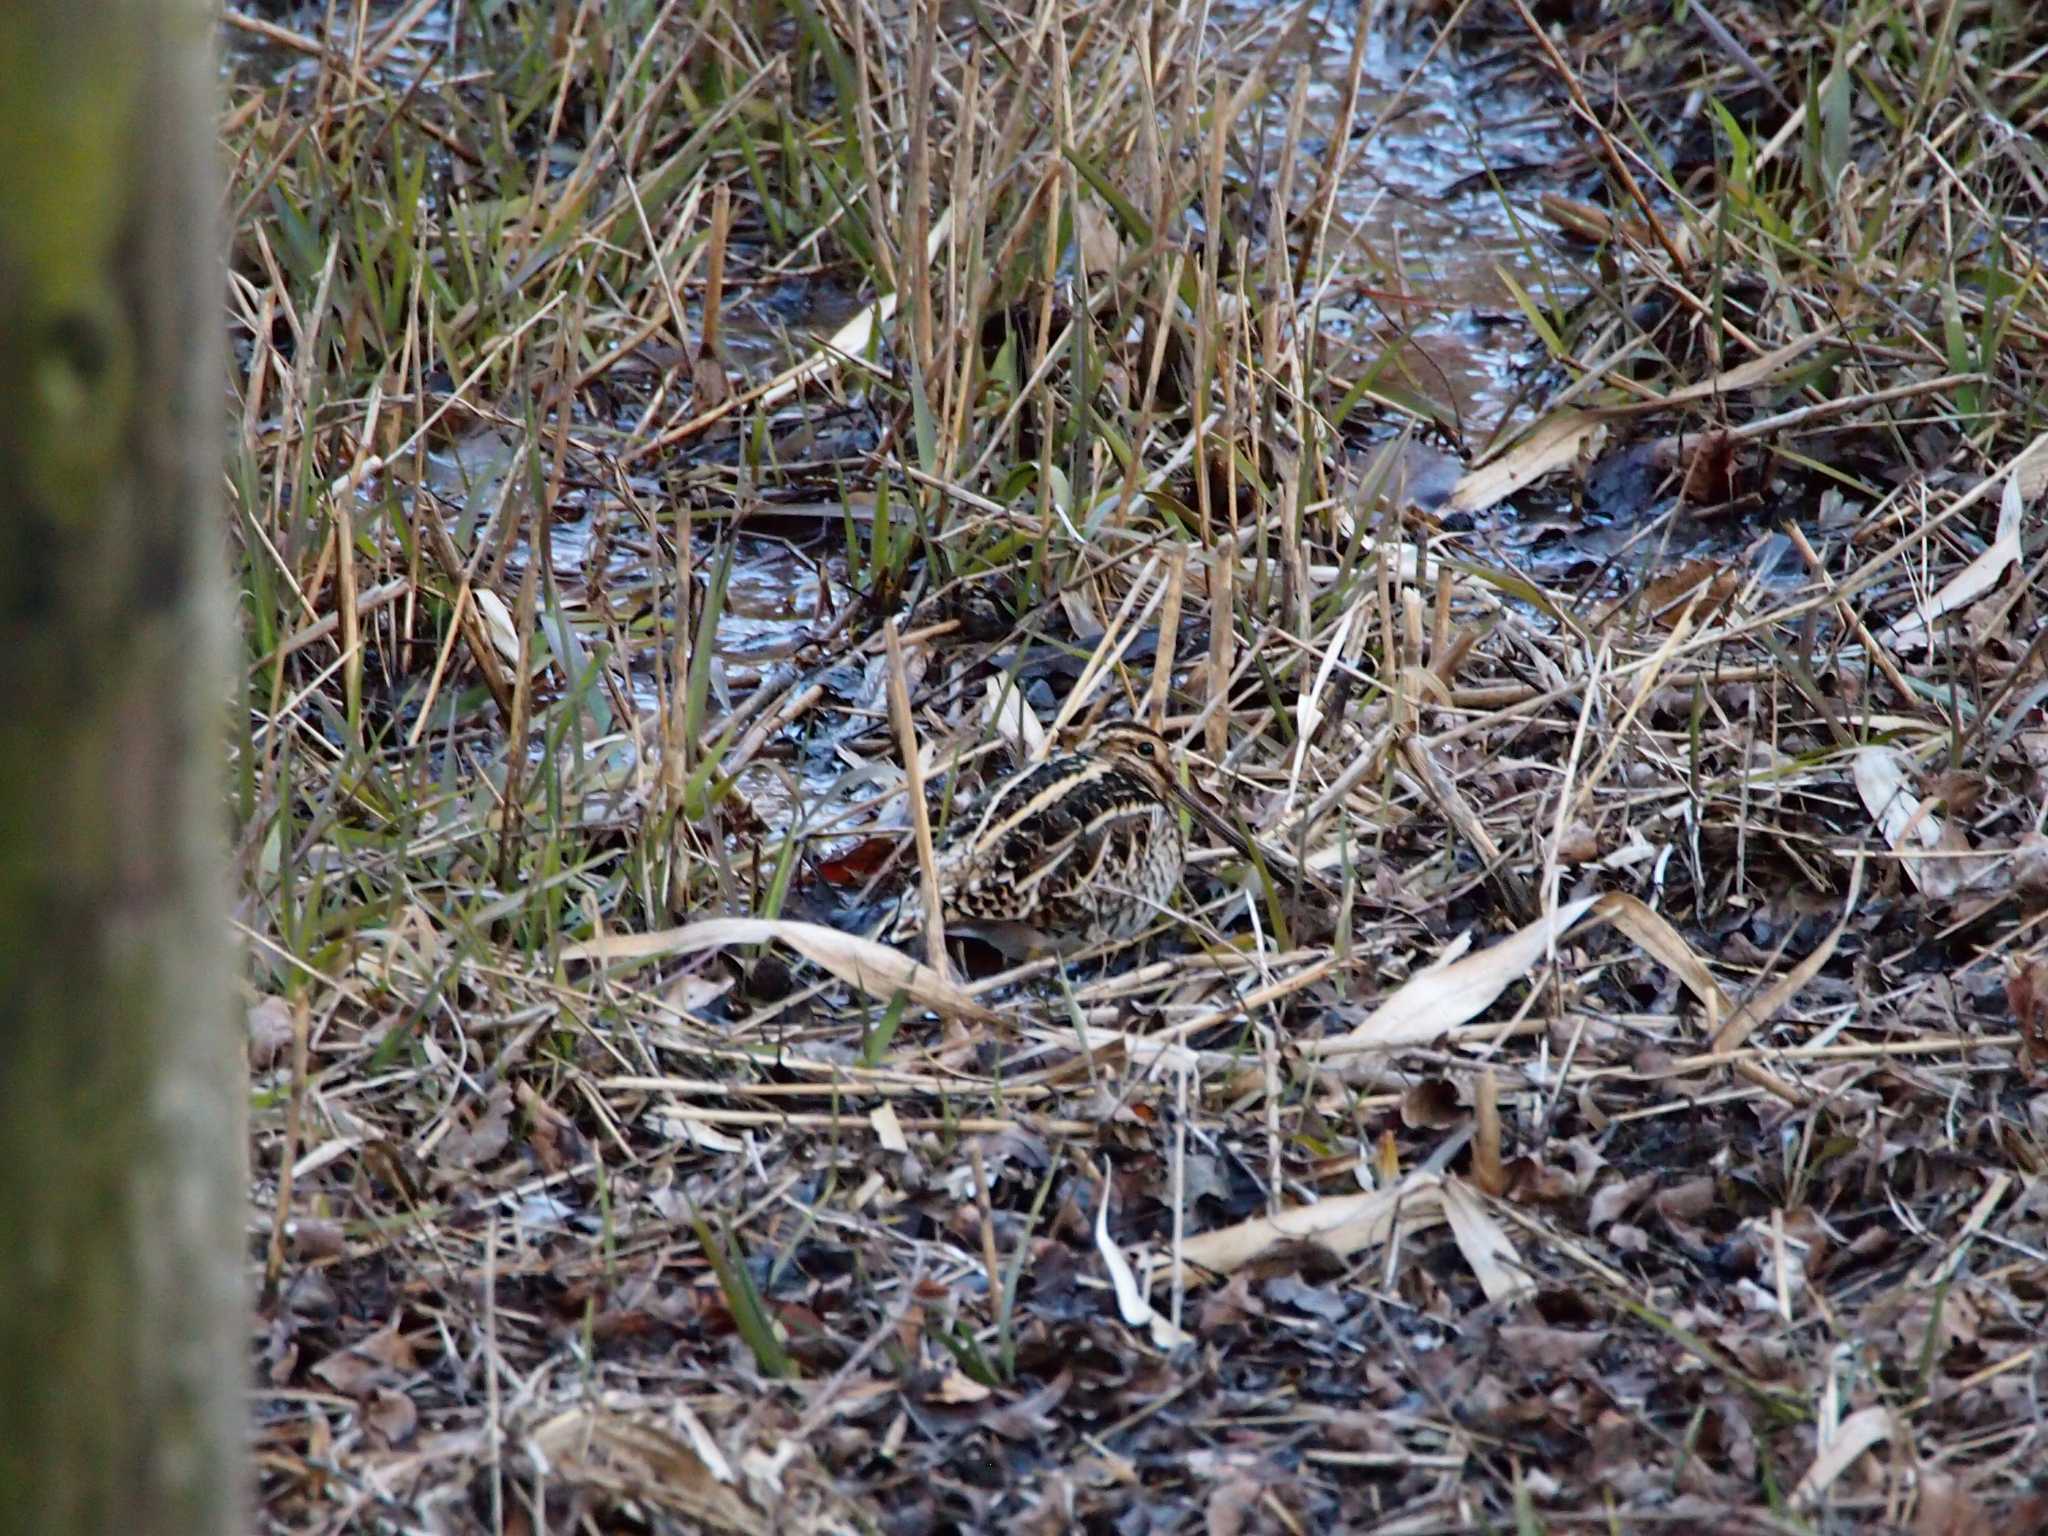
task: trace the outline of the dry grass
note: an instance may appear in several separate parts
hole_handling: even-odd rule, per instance
[[[2041,504],[2048,26],[2018,0],[1524,7],[1482,0],[1379,19],[1395,54],[1518,82],[1567,154],[1482,178],[1517,235],[1516,330],[1545,349],[1502,421],[1474,421],[1426,365],[1440,293],[1349,190],[1416,97],[1359,92],[1344,25],[1186,2],[660,4],[229,14],[236,430],[228,473],[248,670],[234,760],[251,1020],[258,1447],[264,1527],[279,1530],[1875,1530],[2048,1530],[2048,1064]],[[1204,851],[1176,910],[1127,952],[996,970],[976,951],[879,978],[815,929],[700,925],[810,913],[917,878],[908,786],[939,827],[1029,730],[1110,712],[1158,719],[1260,839],[1261,860]],[[1446,433],[1473,468],[1447,499],[1415,478]]]

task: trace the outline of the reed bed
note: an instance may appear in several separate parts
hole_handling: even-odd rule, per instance
[[[255,7],[226,14],[233,428],[225,481],[245,660],[230,752],[250,1030],[256,1435],[263,1528],[294,1531],[1567,1530],[1974,1531],[2048,1529],[2048,968],[2042,561],[2048,25],[2024,3],[1506,4],[1260,8],[1133,0],[638,0],[620,5]],[[1120,950],[1006,963],[968,947],[912,967],[827,924],[918,877],[913,800],[937,828],[1048,731],[1124,714],[1159,724],[1258,850],[1198,849],[1176,911]],[[1353,191],[1377,139],[1419,109],[1422,60],[1537,98],[1553,161],[1493,166],[1470,188],[1520,246],[1494,324],[1526,351],[1495,419],[1473,420],[1432,372],[1425,322],[1456,306]]]

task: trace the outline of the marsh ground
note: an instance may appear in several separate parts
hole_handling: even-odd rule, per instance
[[[2041,506],[2048,22],[2019,0],[1257,6],[1118,0],[451,4],[231,8],[225,110],[235,428],[226,462],[244,658],[231,761],[250,1020],[254,1371],[262,1522],[277,1531],[2014,1531],[2048,1529],[2048,980]],[[814,930],[706,925],[816,913],[910,877],[905,729],[939,819],[1048,728],[1108,713],[1158,720],[1261,840],[1259,861],[1205,849],[1173,914],[1122,952],[1012,968],[972,948],[909,978]]]

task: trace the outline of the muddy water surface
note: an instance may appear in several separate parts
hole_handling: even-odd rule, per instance
[[[1568,145],[1555,107],[1507,72],[1523,68],[1519,55],[1477,59],[1436,43],[1427,28],[1380,25],[1367,31],[1347,159],[1336,187],[1328,249],[1339,276],[1323,290],[1323,331],[1349,341],[1366,363],[1391,346],[1397,357],[1380,376],[1387,385],[1445,411],[1468,442],[1480,445],[1500,427],[1520,392],[1520,378],[1536,355],[1511,282],[1546,303],[1570,302],[1583,287],[1546,244],[1549,227],[1535,203]],[[1277,46],[1261,123],[1269,166],[1277,165],[1296,74],[1307,69],[1304,147],[1319,169],[1340,123],[1357,38],[1354,7],[1317,6],[1290,35],[1293,8],[1245,1],[1220,7],[1217,46],[1226,56],[1255,57]]]
[[[1556,309],[1575,295],[1574,278],[1534,210],[1569,142],[1552,105],[1510,73],[1520,55],[1491,60],[1436,46],[1426,28],[1380,26],[1368,32],[1326,247],[1331,276],[1297,298],[1319,329],[1333,372],[1350,379],[1373,371],[1381,404],[1360,409],[1389,425],[1435,419],[1449,432],[1417,435],[1407,489],[1425,507],[1445,492],[1463,466],[1450,444],[1482,445],[1514,415],[1537,355],[1515,288]],[[1203,51],[1220,75],[1230,78],[1265,57],[1270,88],[1232,144],[1233,199],[1255,209],[1271,194],[1297,77],[1306,89],[1295,205],[1305,205],[1341,121],[1357,39],[1355,6],[1320,6],[1302,17],[1294,6],[1227,0],[1212,6]],[[744,536],[739,544],[718,636],[718,691],[737,698],[769,677],[850,598],[831,520],[798,546],[775,536]],[[816,349],[871,299],[813,267],[736,244],[720,319],[721,356],[739,390],[761,383]],[[604,592],[615,620],[643,590],[658,608],[674,585],[662,552],[670,490],[659,473],[635,474],[633,508],[603,489],[571,486],[558,501],[550,546],[556,579],[569,594]],[[436,449],[426,479],[474,526],[495,503],[519,451],[514,432],[484,426]],[[383,48],[377,7],[362,41],[331,44],[413,76],[447,38],[446,17]],[[233,68],[287,76],[312,67],[302,46],[244,29]],[[639,708],[656,706],[654,650],[669,621],[619,636]],[[666,375],[673,392],[687,375],[687,360],[648,346],[630,365]],[[746,447],[706,435],[685,457],[742,468]],[[578,422],[599,443],[634,425],[644,397],[633,388],[618,420]],[[820,403],[799,397],[776,418],[778,431],[817,431]],[[319,13],[276,7],[279,27],[304,39],[318,35]],[[845,455],[864,451],[857,434],[829,439]],[[1182,234],[1200,237],[1198,217]]]

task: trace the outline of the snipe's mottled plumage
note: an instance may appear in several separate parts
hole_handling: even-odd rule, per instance
[[[947,931],[974,932],[1014,949],[1019,939],[1060,949],[1131,937],[1154,921],[1178,885],[1188,846],[1178,811],[1184,806],[1208,828],[1235,844],[1241,840],[1217,815],[1178,786],[1170,748],[1157,733],[1124,721],[1100,726],[1077,750],[1056,755],[1014,775],[956,819],[935,855],[935,869]],[[921,885],[914,883],[884,935],[893,943],[915,940],[925,929]]]

